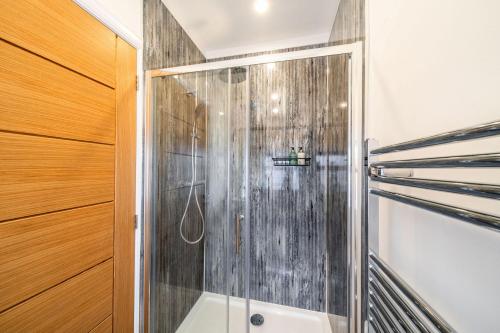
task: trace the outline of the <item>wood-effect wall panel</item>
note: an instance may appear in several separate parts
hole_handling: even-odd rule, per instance
[[[112,316],[109,316],[90,332],[91,333],[111,333],[113,329],[113,325]]]
[[[33,134],[112,144],[115,142],[115,94],[114,90],[38,56],[0,40],[0,130]]]
[[[329,40],[330,43],[339,44],[344,44],[351,43],[365,39],[365,0],[340,0],[337,12],[331,32]]]
[[[144,0],[144,18],[143,23],[144,29],[144,69],[152,69],[165,68],[205,62],[205,58],[202,53],[167,8],[161,0]]]
[[[327,69],[326,57],[277,63],[271,72],[266,65],[250,66],[251,129],[250,148],[250,177],[251,191],[250,204],[251,218],[250,298],[318,311],[325,311],[326,226],[327,190],[325,161],[328,155],[326,140],[328,108]],[[287,156],[291,146],[303,147],[306,155],[312,158],[311,167],[273,167],[272,157]],[[272,100],[272,93],[278,93],[278,100]],[[272,112],[275,107],[279,112]]]
[[[22,47],[82,74],[88,76],[109,86],[114,87],[115,79],[115,34],[96,19],[82,9],[71,0],[18,0],[14,1],[0,1],[0,11],[2,15],[0,22],[0,38]]]
[[[196,75],[180,75],[177,81],[173,77],[153,80],[154,102],[154,131],[155,141],[154,150],[156,170],[155,214],[151,252],[156,253],[152,263],[153,274],[151,278],[151,314],[154,319],[151,330],[174,333],[203,291],[203,269],[204,247],[203,242],[196,245],[186,245],[179,236],[179,225],[189,189],[185,186],[191,175],[190,163],[192,126],[195,118],[199,129],[198,136],[205,136],[205,115],[202,96],[205,88],[205,79],[199,77],[196,82]],[[143,20],[144,34],[144,69],[152,69],[205,62],[204,56],[173,16],[161,0],[144,0]],[[190,240],[196,237],[200,234],[200,218],[193,200],[189,208],[185,233]],[[200,170],[204,166],[205,152],[205,140],[199,139],[197,166]],[[199,184],[197,188],[201,206],[204,207],[204,184]],[[205,173],[198,172],[199,179]],[[173,175],[171,170],[177,170]]]
[[[80,273],[113,256],[113,233],[114,207],[113,203],[97,205],[17,220],[0,223],[0,312],[67,279]]]
[[[134,326],[134,305],[135,225],[135,184],[136,162],[135,158],[136,148],[136,77],[135,73],[136,65],[136,50],[119,37],[117,41],[116,86],[116,120],[117,126],[116,149],[115,214],[114,243],[114,295],[113,328],[115,332],[133,332]]]
[[[0,314],[0,332],[8,333],[31,332],[64,332],[87,333],[108,317],[112,312],[113,274],[113,261],[110,259],[16,306]]]
[[[110,201],[114,200],[114,167],[115,159],[114,146],[41,137],[0,132],[0,155],[2,159],[0,166],[0,221],[6,220]]]

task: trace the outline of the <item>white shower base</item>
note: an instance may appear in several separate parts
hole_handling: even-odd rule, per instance
[[[258,313],[264,316],[264,324],[260,326],[254,326],[250,324],[250,333],[331,333],[330,325],[326,313],[311,311],[280,305],[251,300],[250,305],[250,315]],[[179,333],[221,333],[226,332],[226,296],[212,293],[204,292],[176,332]],[[246,319],[245,299],[229,297],[229,333],[245,333],[245,325],[250,318]]]

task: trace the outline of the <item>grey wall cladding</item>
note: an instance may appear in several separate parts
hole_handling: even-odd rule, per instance
[[[330,300],[334,307],[343,308],[346,301],[346,214],[345,210],[347,177],[345,172],[347,145],[347,118],[344,103],[347,97],[347,57],[337,56],[276,63],[274,70],[269,71],[266,65],[250,66],[249,82],[238,83],[231,87],[231,113],[230,140],[231,152],[229,220],[226,215],[226,201],[220,205],[207,204],[206,271],[206,290],[224,294],[229,287],[231,295],[243,297],[245,284],[249,282],[251,299],[320,311],[326,311],[326,274],[335,275],[334,294],[343,300]],[[244,270],[245,243],[242,235],[240,252],[236,252],[236,216],[244,212],[243,183],[245,171],[242,165],[244,149],[245,84],[250,84],[250,185],[250,220],[246,219],[241,224],[250,223],[250,276],[246,276]],[[208,172],[207,197],[225,197],[227,190],[225,182],[227,170],[220,167],[212,169],[211,164],[227,165],[227,153],[215,155],[211,153],[227,147],[227,141],[214,138],[221,135],[220,123],[212,121],[217,115],[217,109],[212,109],[209,102]],[[307,155],[313,158],[311,167],[273,167],[272,156],[287,156],[290,146],[303,146]],[[327,255],[335,256],[327,267]],[[225,275],[226,259],[229,265],[229,275]],[[280,95],[278,101],[271,98],[273,93]],[[342,92],[331,92],[343,85]],[[328,71],[330,65],[335,65],[335,71]],[[228,256],[226,256],[226,239],[228,239]],[[217,150],[214,143],[220,146]]]
[[[156,208],[154,220],[152,247],[154,255],[152,277],[152,306],[151,311],[156,319],[152,328],[159,332],[174,333],[203,291],[203,277],[204,249],[203,242],[197,245],[189,245],[182,241],[179,234],[179,225],[188,195],[191,176],[191,131],[195,116],[196,98],[186,93],[195,88],[194,78],[186,77],[184,81],[177,81],[170,78],[158,78],[153,80],[155,135],[154,155],[157,178],[156,191],[154,199]],[[204,56],[160,0],[144,0],[144,66],[146,70],[205,62]],[[187,216],[186,234],[190,239],[194,239],[201,233],[200,220],[196,206],[192,200]],[[199,180],[203,180],[205,165],[205,141],[200,142],[197,160]],[[198,115],[197,122],[201,139],[205,139],[205,115]],[[204,184],[199,184],[196,189],[203,209],[205,194]]]
[[[143,22],[144,38],[144,70],[172,67],[205,62],[205,58],[201,52],[188,35],[165,6],[161,0],[144,0],[144,18]]]

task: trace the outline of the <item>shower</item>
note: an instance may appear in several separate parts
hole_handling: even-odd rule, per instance
[[[349,264],[351,206],[347,204],[352,201],[348,180],[352,179],[349,154],[354,144],[359,148],[358,129],[351,131],[350,118],[357,124],[360,102],[356,103],[357,113],[351,113],[351,77],[357,76],[357,88],[361,87],[359,71],[354,71],[353,60],[360,64],[362,48],[330,47],[286,53],[210,62],[155,72],[150,81],[149,123],[151,143],[151,177],[144,182],[151,185],[149,225],[145,232],[151,239],[150,254],[145,254],[146,260],[151,260],[149,313],[150,332],[177,333],[249,333],[257,329],[263,333],[331,333],[331,324],[340,327],[334,332],[347,333],[351,288]],[[310,164],[278,165],[275,160],[289,157],[290,146],[303,147]],[[337,107],[343,101],[348,107]]]
[[[237,84],[245,81],[246,79],[246,75],[247,69],[244,67],[233,67],[235,68],[231,68],[231,74],[230,78],[229,78],[227,70],[221,70],[219,73],[219,79],[223,82],[227,83],[230,81],[231,84]]]
[[[189,194],[180,223],[179,230],[180,235],[184,242],[193,245],[198,244],[203,239],[205,230],[205,221],[198,197],[197,190],[195,185],[196,179],[196,160],[198,135],[197,130],[197,125],[196,120],[193,123],[191,138],[191,180]],[[194,240],[189,240],[185,234],[183,229],[189,209],[190,202],[193,195],[196,204],[197,210],[201,218],[201,224],[202,230],[200,236]],[[219,79],[225,83],[238,84],[246,80],[247,69],[244,67],[235,67],[230,70],[231,74],[230,78],[226,69],[219,72]],[[188,95],[198,97],[192,92],[187,92]],[[198,105],[195,111],[195,115],[199,114]]]
[[[197,125],[196,120],[194,120],[192,129],[191,138],[191,180],[188,198],[186,202],[185,208],[180,222],[179,231],[180,235],[184,242],[193,245],[198,244],[202,240],[204,236],[205,226],[205,221],[198,197],[197,190],[195,186],[196,178],[197,140],[198,140]],[[201,224],[202,230],[200,236],[195,240],[190,240],[184,235],[183,226],[185,222],[192,196],[194,190],[194,197],[196,204],[198,212],[201,218]],[[195,114],[197,113],[195,109]]]

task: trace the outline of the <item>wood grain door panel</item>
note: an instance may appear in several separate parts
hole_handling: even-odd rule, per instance
[[[0,155],[2,159],[0,166],[0,221],[6,220],[110,201],[114,200],[114,146],[65,140],[0,132]]]
[[[0,314],[0,332],[5,333],[36,332],[58,332],[87,333],[108,317],[112,312],[113,272],[113,263],[111,259],[76,276]]]
[[[13,1],[1,0],[0,5],[1,18],[0,23],[0,37],[10,42],[110,86],[114,88],[115,78],[115,45],[116,37],[114,33],[89,14],[84,11],[71,0],[17,0]]]
[[[113,89],[85,77],[54,63],[0,40],[0,130],[25,133],[103,143],[114,144],[115,140],[115,93]]]
[[[43,215],[0,223],[0,312],[74,276],[113,256],[113,234],[114,206],[112,202],[103,204]]]
[[[134,284],[136,124],[136,50],[70,0],[0,0],[0,332],[134,332]]]
[[[90,333],[110,333],[113,331],[112,320],[112,316],[110,316],[107,318],[91,331]]]

